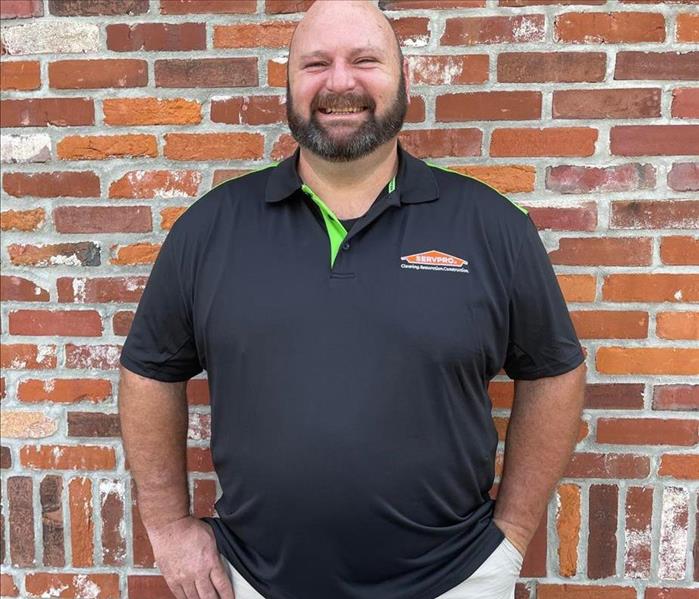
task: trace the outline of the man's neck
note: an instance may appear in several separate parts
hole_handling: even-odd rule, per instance
[[[364,214],[384,186],[396,175],[398,164],[397,144],[395,139],[378,148],[370,154],[354,161],[346,162],[329,162],[301,148],[299,157],[298,172],[303,182],[308,185],[339,218],[353,218]]]

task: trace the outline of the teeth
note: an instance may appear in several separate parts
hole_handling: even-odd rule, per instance
[[[360,108],[353,108],[351,109],[327,109],[325,110],[329,113],[338,113],[342,114],[347,113],[354,113],[359,112],[364,109]]]

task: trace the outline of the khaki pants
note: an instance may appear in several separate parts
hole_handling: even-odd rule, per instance
[[[468,578],[461,583],[435,598],[425,597],[425,599],[514,599],[515,586],[522,564],[523,558],[520,553],[508,539],[504,540],[479,568]],[[222,559],[229,569],[229,575],[232,581],[236,599],[264,599],[236,569],[221,555]]]

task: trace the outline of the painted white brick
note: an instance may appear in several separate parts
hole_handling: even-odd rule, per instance
[[[688,509],[689,495],[687,489],[675,487],[667,487],[663,489],[659,560],[659,578],[666,580],[682,580],[685,574],[688,539]]]
[[[52,53],[79,53],[99,51],[99,28],[97,24],[81,23],[66,21],[59,22],[38,22],[3,28],[2,33],[2,40],[8,54],[13,55]]]
[[[51,141],[49,135],[45,134],[35,134],[33,135],[4,135],[0,136],[0,162],[5,163],[32,162],[46,162],[51,159]]]

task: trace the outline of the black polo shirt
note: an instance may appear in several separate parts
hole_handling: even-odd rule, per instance
[[[492,522],[494,502],[490,498],[497,441],[487,384],[503,367],[511,378],[530,379],[561,374],[581,364],[583,355],[551,265],[533,222],[525,211],[482,182],[420,161],[399,147],[399,171],[348,233],[297,175],[298,153],[280,163],[219,185],[188,208],[167,235],[141,299],[120,359],[128,370],[162,381],[183,381],[206,369],[210,388],[213,463],[224,494],[216,501],[217,518],[202,518],[213,527],[219,550],[266,599],[433,599],[468,578],[502,541],[503,534]]]

